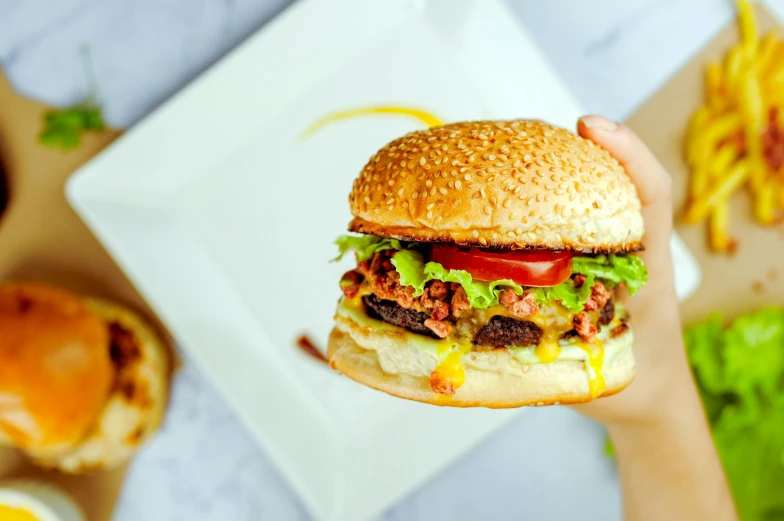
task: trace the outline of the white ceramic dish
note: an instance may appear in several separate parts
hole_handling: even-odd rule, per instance
[[[324,347],[339,293],[336,282],[351,261],[331,265],[334,238],[344,231],[349,219],[347,197],[352,181],[370,155],[391,139],[422,125],[412,119],[392,116],[365,117],[334,123],[304,141],[301,132],[321,116],[338,110],[377,105],[409,106],[428,110],[446,121],[487,118],[536,117],[572,128],[581,111],[500,0],[365,1],[361,0],[302,0],[151,115],[71,178],[67,188],[69,200],[175,334],[191,360],[196,361],[268,451],[317,520],[362,521],[372,518],[510,419],[515,411],[451,410],[397,400],[350,382],[294,349],[295,338],[304,331]],[[694,285],[693,271],[687,268],[681,287]]]

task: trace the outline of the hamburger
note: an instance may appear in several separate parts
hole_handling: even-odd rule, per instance
[[[167,401],[170,365],[168,348],[152,327],[133,312],[115,303],[96,299],[84,299],[55,288],[35,283],[5,283],[0,286],[0,444],[20,449],[37,464],[70,473],[79,473],[115,467],[127,461],[142,443],[154,433],[161,423]]]
[[[339,280],[342,293],[328,347],[329,365],[355,381],[398,397],[440,405],[499,408],[584,402],[621,391],[634,379],[633,334],[620,296],[637,292],[647,280],[646,268],[638,256],[644,231],[640,200],[628,173],[605,149],[566,130],[535,120],[457,122],[416,132],[390,142],[370,159],[355,181],[348,201],[353,217],[348,230],[357,234],[338,237],[339,258],[353,251],[357,264]]]

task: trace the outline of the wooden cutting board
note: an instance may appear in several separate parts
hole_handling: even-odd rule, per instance
[[[784,305],[784,227],[760,227],[752,217],[751,197],[744,190],[733,197],[731,207],[731,234],[737,240],[739,248],[735,255],[730,256],[712,253],[708,246],[705,225],[686,226],[679,219],[687,196],[688,169],[683,158],[683,137],[692,112],[703,103],[703,81],[705,64],[710,60],[722,58],[727,50],[739,41],[739,33],[734,22],[717,36],[634,114],[627,122],[646,142],[673,176],[677,230],[694,254],[702,269],[703,281],[699,290],[681,306],[686,325],[702,319],[716,310],[729,318],[769,305]],[[774,28],[781,34],[781,28],[771,14],[762,7],[757,7],[757,17],[761,35]]]
[[[85,134],[80,148],[67,152],[42,147],[37,141],[47,106],[18,95],[0,70],[0,161],[5,171],[9,187],[9,205],[0,219],[0,281],[10,278],[33,279],[56,284],[76,292],[115,300],[130,306],[152,319],[153,314],[140,296],[96,239],[70,208],[64,197],[64,184],[70,174],[120,135],[121,131],[112,129],[102,133]],[[126,468],[85,476],[68,476],[53,472],[42,471],[31,466],[16,452],[0,448],[0,479],[19,477],[37,478],[56,483],[68,491],[81,503],[90,521],[110,521]]]

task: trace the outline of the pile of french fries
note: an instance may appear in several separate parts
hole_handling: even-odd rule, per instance
[[[693,115],[686,136],[686,159],[691,171],[689,200],[684,218],[687,223],[695,223],[708,219],[710,243],[713,250],[721,252],[730,251],[735,243],[730,237],[728,201],[731,195],[746,185],[752,194],[755,218],[763,225],[776,223],[784,206],[784,170],[779,159],[784,151],[784,40],[771,33],[759,39],[753,8],[746,0],[736,0],[739,16],[741,41],[728,52],[723,63],[708,63],[705,74],[706,101]]]

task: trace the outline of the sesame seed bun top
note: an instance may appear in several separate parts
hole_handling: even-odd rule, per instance
[[[624,168],[603,148],[566,130],[540,121],[512,120],[455,123],[411,133],[391,142],[372,157],[355,182],[349,198],[353,219],[349,227],[351,231],[420,242],[449,242],[462,245],[493,248],[565,250],[588,253],[639,251],[644,230],[640,202],[634,186]]]

